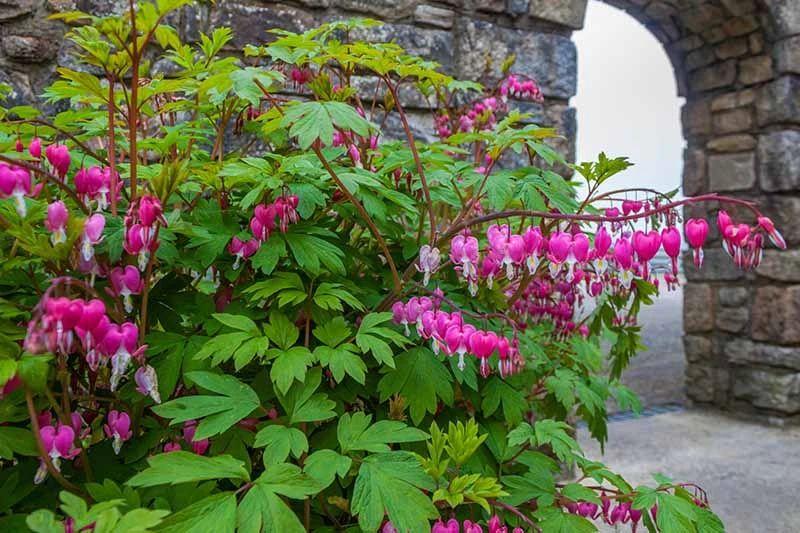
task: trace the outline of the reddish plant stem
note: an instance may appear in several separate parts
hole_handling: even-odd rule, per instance
[[[108,145],[107,150],[108,162],[111,173],[110,192],[111,202],[111,211],[113,216],[117,216],[117,199],[119,187],[119,179],[116,168],[116,160],[115,153],[116,149],[115,140],[115,112],[116,108],[114,92],[114,88],[115,82],[112,76],[108,74],[109,90],[108,125],[109,130],[108,135]]]
[[[410,149],[418,172],[423,193],[426,205],[426,209],[430,220],[430,234],[429,241],[433,247],[436,241],[436,229],[435,216],[429,188],[425,174],[417,148],[416,149],[415,139],[408,122],[407,117],[400,102],[397,91],[388,78],[383,78],[391,94],[409,144]]]
[[[131,203],[135,202],[137,195],[137,174],[138,152],[137,146],[138,130],[138,96],[139,74],[140,52],[138,48],[138,33],[136,25],[136,13],[134,0],[130,0],[129,4],[130,8],[132,45],[131,54],[132,75],[130,93],[130,98],[128,106],[129,152],[130,176],[130,185],[131,189],[130,200]]]
[[[142,295],[139,330],[139,341],[140,345],[145,343],[144,342],[147,330],[149,295],[152,278],[152,274],[153,266],[156,254],[156,251],[151,251],[149,256],[144,275]],[[155,233],[153,237],[153,241],[156,242],[158,238],[160,230],[160,225],[156,225]]]
[[[385,257],[393,278],[394,290],[398,292],[402,289],[402,282],[391,254],[385,241],[378,228],[361,203],[347,188],[337,175],[323,154],[317,143],[312,145],[312,149],[336,185],[354,206],[362,217],[375,238]]]
[[[517,508],[508,504],[502,502],[498,500],[488,500],[489,504],[496,507],[499,507],[513,514],[522,520],[528,525],[537,531],[541,531],[541,529],[529,518]]]
[[[463,229],[472,226],[500,219],[520,216],[535,217],[556,220],[565,220],[587,222],[624,222],[646,218],[656,214],[668,211],[684,205],[714,201],[744,206],[749,209],[757,216],[762,215],[752,202],[735,198],[717,195],[716,192],[704,195],[684,199],[668,203],[652,209],[638,213],[613,217],[609,217],[601,215],[577,214],[568,214],[518,209],[507,210],[476,217],[453,225],[442,236],[442,240],[453,236]]]
[[[38,415],[34,406],[32,394],[29,388],[25,386],[25,394],[28,412],[31,422],[32,431],[39,451],[40,458],[44,463],[49,473],[63,488],[84,498],[91,501],[89,495],[85,493],[76,485],[65,478],[54,466],[40,437],[40,427],[38,421]]]

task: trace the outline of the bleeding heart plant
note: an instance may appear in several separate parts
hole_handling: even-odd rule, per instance
[[[530,123],[514,107],[519,100],[542,101],[536,80],[508,69],[493,84],[459,83],[395,45],[349,41],[351,31],[374,21],[336,21],[302,34],[280,31],[268,46],[246,46],[243,59],[228,55],[233,33],[220,27],[185,45],[169,22],[186,0],[141,1],[119,16],[64,13],[80,72],[66,68],[43,96],[62,111],[41,121],[26,108],[3,109],[0,127],[0,246],[4,259],[0,321],[0,490],[5,529],[45,531],[323,531],[448,532],[591,531],[599,521],[666,532],[722,529],[701,487],[658,477],[658,487],[632,487],[619,475],[584,456],[573,436],[574,421],[582,420],[601,443],[606,439],[607,400],[635,410],[638,400],[618,380],[640,344],[637,313],[659,290],[678,286],[684,237],[699,268],[710,231],[706,219],[681,220],[682,206],[703,202],[750,213],[739,221],[720,209],[717,219],[721,243],[739,268],[756,268],[766,239],[782,249],[787,245],[774,225],[748,200],[710,194],[682,200],[647,189],[600,193],[601,185],[631,164],[624,157],[571,166],[588,187],[579,199],[575,182],[556,173],[567,164],[547,143],[557,132]],[[399,88],[435,95],[435,143],[415,139]],[[404,138],[391,140],[380,127],[390,115],[403,126]],[[577,483],[558,482],[559,462],[582,472]],[[371,76],[382,98],[361,90],[353,75]],[[502,165],[513,151],[527,156],[524,167]],[[655,266],[653,260],[662,250],[671,266]],[[60,489],[63,505],[56,515],[54,492]],[[612,340],[607,355],[599,339]]]

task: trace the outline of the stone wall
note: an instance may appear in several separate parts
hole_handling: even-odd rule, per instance
[[[800,2],[796,0],[605,0],[639,19],[663,44],[673,64],[679,93],[688,99],[681,117],[687,144],[684,156],[683,192],[690,196],[714,190],[758,200],[783,230],[791,248],[800,244],[800,174]],[[278,2],[255,0],[218,0],[215,8],[202,7],[185,11],[174,23],[189,38],[212,25],[231,25],[239,35],[234,46],[266,39],[263,29],[275,26],[297,31],[342,16],[365,15],[382,19],[388,24],[363,36],[396,41],[411,51],[438,60],[446,71],[460,78],[483,79],[497,75],[498,67],[511,52],[517,55],[517,69],[539,80],[546,98],[543,105],[530,107],[541,123],[554,125],[570,139],[558,148],[570,159],[574,156],[575,114],[568,101],[576,92],[577,60],[570,33],[582,27],[587,0],[301,0]],[[744,274],[734,269],[719,246],[719,236],[714,234],[702,272],[688,266],[684,308],[685,346],[687,361],[687,394],[692,401],[746,413],[758,413],[779,421],[800,418],[800,251],[768,252],[757,273]],[[0,80],[14,85],[16,101],[27,102],[46,85],[59,58],[64,58],[61,25],[42,20],[47,12],[78,8],[98,14],[115,9],[116,0],[0,0]],[[418,113],[412,123],[422,136],[431,135],[432,126]],[[713,215],[713,207],[687,209],[686,216]],[[419,108],[425,103],[411,97],[406,105]]]

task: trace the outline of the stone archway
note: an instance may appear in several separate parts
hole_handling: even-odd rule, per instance
[[[681,116],[687,144],[683,180],[685,194],[697,194],[712,190],[756,198],[784,231],[790,245],[800,245],[800,227],[793,224],[800,215],[800,98],[800,4],[795,0],[604,0],[634,15],[662,42],[673,64],[680,94],[688,99]],[[575,114],[569,104],[576,91],[577,65],[571,33],[582,26],[587,0],[297,0],[281,2],[262,0],[223,0],[211,12],[207,6],[187,9],[174,23],[186,37],[193,38],[207,25],[224,24],[234,27],[242,38],[233,45],[262,38],[263,29],[276,26],[298,31],[336,17],[364,15],[383,19],[387,24],[374,32],[373,38],[393,39],[412,51],[433,58],[458,77],[476,78],[496,70],[507,54],[515,53],[519,67],[539,80],[546,98],[544,105],[529,107],[540,122],[556,126],[574,140]],[[684,305],[688,395],[692,400],[742,412],[756,412],[782,421],[800,414],[800,252],[777,253],[769,250],[758,273],[745,275],[733,268],[718,246],[710,246],[704,270],[689,269]],[[42,22],[49,12],[80,8],[98,14],[120,7],[122,0],[0,0],[0,81],[13,85],[15,103],[27,102],[45,86],[60,55],[59,38],[64,30],[57,22]],[[433,131],[419,116],[413,123],[422,135]],[[571,160],[574,156],[574,144],[565,141],[559,148]],[[412,98],[407,108],[425,104]],[[702,215],[693,208],[686,216]]]

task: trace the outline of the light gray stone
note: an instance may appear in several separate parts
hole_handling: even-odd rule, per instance
[[[729,256],[720,248],[708,245],[704,250],[704,262],[701,269],[696,268],[693,263],[691,253],[684,254],[683,259],[683,270],[687,280],[700,282],[707,281],[735,281],[744,278],[744,274],[742,270],[737,268]]]
[[[212,27],[226,26],[235,28],[234,37],[228,45],[229,49],[239,51],[244,45],[264,43],[274,38],[266,30],[276,28],[292,31],[300,32],[314,27],[318,22],[314,16],[308,11],[298,8],[276,4],[267,6],[221,2],[216,9],[212,10],[210,23]]]
[[[739,60],[739,80],[742,84],[751,85],[763,82],[769,80],[773,77],[773,64],[772,57],[765,55]]]
[[[730,362],[741,364],[753,364],[788,368],[800,370],[800,347],[790,347],[776,346],[769,344],[753,342],[746,339],[736,339],[726,343],[724,347],[724,354]]]
[[[709,141],[706,146],[710,150],[717,152],[737,152],[753,150],[757,144],[756,138],[748,134],[733,134],[715,138]]]
[[[775,286],[764,286],[756,288],[752,312],[752,336],[754,340],[765,341],[778,344],[787,344],[800,343],[800,286],[779,287]]]
[[[740,333],[744,331],[749,321],[750,317],[749,308],[746,306],[739,306],[735,307],[721,307],[716,310],[715,317],[715,325],[716,329],[722,331],[730,333]]]
[[[784,251],[774,250],[765,250],[761,263],[757,270],[758,275],[777,281],[800,283],[800,250],[789,249]]]
[[[759,94],[756,102],[758,125],[763,126],[778,123],[800,123],[800,77],[789,75],[785,75],[767,84],[759,90]]]
[[[773,194],[758,198],[759,207],[766,216],[770,217],[782,234],[791,249],[795,249],[800,243],[800,226],[797,222],[800,218],[800,197],[783,194]]]
[[[698,333],[711,331],[713,327],[713,315],[714,307],[711,286],[707,284],[689,283],[684,288],[684,305],[683,309],[684,319],[684,330],[688,333]]]
[[[34,0],[0,0],[0,21],[7,21],[30,13],[34,10],[35,6]]]
[[[686,148],[684,152],[683,183],[683,193],[689,196],[693,196],[707,192],[708,189],[706,177],[706,160],[705,151],[698,149],[692,149]]]
[[[749,130],[753,125],[752,113],[749,108],[736,108],[730,110],[714,113],[712,120],[714,132],[718,134],[726,134],[739,132]]]
[[[508,13],[513,16],[518,17],[527,14],[529,10],[529,4],[530,0],[508,0],[508,5],[507,9]]]
[[[716,24],[722,21],[724,17],[724,11],[719,7],[708,3],[704,3],[683,11],[678,15],[684,26],[690,31],[694,33],[699,33]]]
[[[735,191],[751,189],[756,184],[755,163],[754,152],[709,156],[709,186],[712,191]]]
[[[507,29],[483,20],[468,20],[457,23],[455,53],[459,76],[468,79],[478,79],[486,77],[498,80],[503,62],[512,54],[516,56],[515,71],[531,77],[537,81],[545,96],[565,99],[575,95],[577,80],[576,63],[577,59],[575,45],[569,38],[563,35],[548,33],[533,33],[528,31]]]
[[[726,110],[748,106],[755,101],[756,94],[753,89],[748,89],[736,92],[730,92],[713,98],[711,102],[711,111],[715,112],[717,111]]]
[[[713,344],[710,338],[702,335],[687,335],[689,334],[683,336],[684,351],[687,361],[691,363],[696,363],[706,361],[710,361],[713,355]]]
[[[771,192],[796,190],[800,185],[800,138],[800,131],[790,130],[783,130],[770,133],[760,136],[758,149],[760,169],[759,168],[760,183],[763,190]]]
[[[692,91],[706,91],[731,85],[737,77],[736,60],[731,59],[721,63],[694,71],[689,76],[689,86]]]
[[[775,44],[775,51],[776,67],[779,73],[800,73],[800,35],[796,35],[782,40]]]
[[[583,26],[587,4],[587,0],[530,0],[529,14],[533,17],[564,25],[574,29],[581,29]]]
[[[746,400],[758,407],[774,410],[789,414],[800,412],[800,374],[791,372],[783,372],[775,370],[742,368],[735,371],[733,393],[736,398]]]
[[[387,23],[377,27],[359,29],[353,32],[354,38],[377,42],[394,42],[405,49],[410,53],[440,63],[444,71],[452,74],[454,70],[453,51],[453,36],[450,31],[416,27],[409,24]]]
[[[455,14],[452,10],[429,5],[427,3],[416,7],[414,14],[414,20],[421,23],[448,29],[452,28]]]
[[[691,364],[686,366],[686,388],[687,396],[695,402],[704,403],[708,403],[714,401],[714,370],[710,365],[695,364]]]
[[[748,290],[744,287],[729,286],[731,287],[722,287],[718,289],[718,298],[721,305],[725,307],[737,307],[745,305],[747,303],[749,295]]]
[[[681,111],[683,128],[685,136],[699,136],[711,133],[712,124],[710,107],[708,99],[691,99],[686,102]]]
[[[722,24],[723,31],[728,35],[734,37],[748,34],[757,30],[760,26],[757,19],[753,14],[745,16],[728,19]]]
[[[738,57],[745,55],[749,52],[749,40],[745,37],[739,37],[726,40],[716,46],[714,50],[716,57],[722,60]]]
[[[772,14],[771,18],[774,23],[775,28],[776,38],[779,38],[796,34],[800,34],[800,12],[796,0],[764,0]]]
[[[374,15],[387,20],[394,20],[406,17],[413,13],[418,0],[335,0],[335,6],[346,9]]]
[[[734,16],[742,16],[756,11],[755,0],[721,0],[722,5]]]

